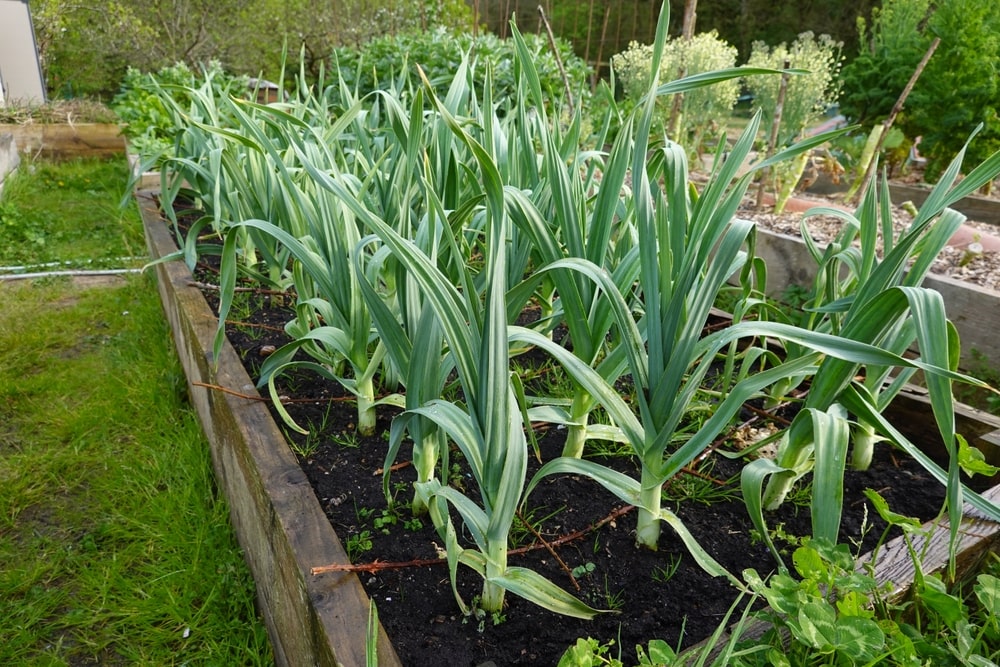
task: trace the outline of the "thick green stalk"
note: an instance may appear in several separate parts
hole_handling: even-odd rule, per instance
[[[640,504],[638,508],[636,541],[638,545],[654,551],[658,549],[658,542],[660,534],[660,513],[663,481],[649,470],[648,466],[643,466],[641,478]]]
[[[505,543],[500,548],[492,549],[492,553],[486,558],[486,570],[480,602],[481,610],[488,613],[497,613],[502,612],[505,598],[505,589],[493,582],[496,577],[504,576],[507,572],[507,549]]]
[[[359,434],[366,436],[373,435],[376,429],[376,419],[374,382],[372,377],[368,374],[357,381],[357,407],[358,417],[357,430]]]
[[[778,189],[776,193],[774,209],[774,213],[780,215],[784,210],[786,205],[803,174],[809,156],[809,152],[803,152],[784,165],[778,167],[777,170],[781,175]]]
[[[411,505],[411,511],[414,516],[426,514],[428,508],[426,503],[417,490],[416,484],[427,482],[435,478],[436,468],[441,452],[446,451],[445,435],[440,429],[432,425],[422,425],[413,431],[413,463],[417,476],[413,498]],[[442,483],[447,485],[447,480],[443,479]]]
[[[877,435],[873,424],[864,420],[859,420],[856,425],[856,429],[853,438],[850,464],[852,469],[859,470],[866,470],[870,467],[873,455],[875,444],[883,439]]]
[[[787,430],[781,437],[777,444],[778,458],[775,462],[786,471],[774,474],[769,477],[762,496],[762,505],[765,510],[772,511],[778,509],[791,491],[794,484],[802,476],[794,471],[804,466],[807,471],[810,466],[806,463],[812,459],[812,444],[790,444],[790,437]]]
[[[563,457],[582,458],[587,437],[589,421],[589,414],[595,403],[591,396],[584,390],[578,387],[573,399],[569,414],[572,421],[567,427],[567,435],[562,453]]]

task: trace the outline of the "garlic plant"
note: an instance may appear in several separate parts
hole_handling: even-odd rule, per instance
[[[836,215],[844,220],[843,232],[823,251],[816,245],[803,221],[801,233],[819,267],[811,296],[805,304],[800,324],[806,328],[869,343],[899,356],[916,345],[922,362],[943,370],[956,370],[959,353],[957,334],[948,320],[940,293],[920,285],[935,258],[965,218],[948,206],[1000,175],[1000,152],[977,167],[956,185],[964,153],[958,154],[905,233],[894,236],[888,188],[870,188],[854,215],[827,208],[816,208],[808,214]],[[811,379],[809,392],[790,429],[781,437],[775,462],[762,459],[749,463],[743,470],[744,495],[756,526],[763,528],[763,510],[777,509],[798,479],[813,472],[813,536],[835,541],[839,530],[842,480],[850,446],[850,465],[858,470],[869,467],[875,442],[888,439],[919,460],[931,473],[947,484],[949,517],[957,531],[963,498],[995,517],[1000,511],[960,484],[952,382],[960,381],[986,388],[985,384],[964,375],[939,371],[925,375],[936,425],[949,456],[949,470],[945,473],[896,430],[885,427],[881,414],[915,372],[917,367],[896,363],[859,364],[828,358]],[[788,356],[813,354],[802,346],[787,346]],[[881,260],[875,250],[878,236],[885,246]],[[854,414],[853,435],[848,425],[848,411]],[[791,384],[786,379],[778,390],[783,393]],[[768,483],[761,496],[761,482],[766,478]]]
[[[788,433],[778,463],[752,462],[743,479],[750,514],[762,526],[761,487],[769,474],[778,486],[812,464],[817,476],[814,510],[816,535],[828,536],[838,523],[849,413],[911,451],[879,414],[895,389],[882,383],[889,369],[924,370],[943,437],[954,443],[950,382],[970,380],[954,371],[955,347],[939,302],[901,274],[918,243],[938,244],[957,219],[947,212],[927,238],[929,222],[959,195],[998,169],[993,161],[948,193],[934,193],[926,215],[877,262],[870,245],[886,211],[869,196],[836,248],[824,253],[812,245],[827,277],[847,263],[852,272],[849,281],[820,283],[810,317],[797,324],[750,320],[701,336],[719,291],[738,273],[744,299],[761,267],[753,255],[754,227],[736,215],[754,173],[804,153],[836,133],[801,141],[742,173],[761,123],[759,113],[727,153],[721,149],[700,193],[691,185],[685,149],[653,134],[657,100],[745,76],[781,74],[773,69],[734,68],[701,73],[660,85],[657,79],[666,39],[668,3],[663,3],[651,60],[652,79],[608,151],[603,140],[620,110],[612,104],[595,148],[583,151],[582,115],[561,116],[542,89],[531,55],[515,27],[516,106],[495,101],[488,71],[481,96],[473,82],[476,60],[467,54],[442,100],[427,83],[398,79],[394,89],[362,96],[338,83],[335,110],[322,83],[286,103],[267,105],[205,98],[177,117],[188,125],[165,196],[168,203],[182,192],[182,179],[196,189],[205,213],[180,254],[191,260],[201,250],[196,236],[210,229],[222,239],[220,335],[239,273],[295,289],[295,318],[285,327],[292,341],[267,358],[260,380],[276,395],[276,379],[286,370],[302,366],[337,381],[357,398],[359,433],[376,429],[375,407],[386,401],[405,409],[391,424],[384,480],[410,437],[416,471],[413,511],[427,511],[447,549],[452,587],[461,608],[471,611],[454,584],[460,563],[482,576],[481,610],[499,613],[508,591],[560,613],[586,617],[599,613],[538,574],[507,563],[508,538],[516,511],[543,478],[566,473],[584,476],[638,509],[636,540],[643,547],[657,549],[663,521],[671,526],[706,572],[735,580],[696,542],[677,515],[662,505],[663,486],[723,435],[744,403],[783,381],[812,378],[811,397]],[[557,361],[573,382],[572,397],[528,396],[511,376],[511,352],[539,348]],[[565,450],[527,481],[528,420],[567,425]],[[634,479],[587,459],[586,441],[594,436],[627,442],[642,471]],[[724,380],[705,422],[683,442],[676,437],[720,358]],[[448,478],[450,444],[461,451],[479,495],[467,495]],[[533,302],[542,309],[542,321],[525,328],[511,324]],[[940,477],[949,483],[951,507],[961,507],[956,466]],[[615,386],[628,374],[636,389],[634,402],[626,401]],[[549,335],[560,323],[568,329],[570,346],[559,345]],[[776,359],[763,343],[780,340],[791,354]],[[902,350],[916,337],[922,358],[906,361]],[[602,407],[613,423],[592,425],[590,414]],[[456,398],[443,396],[452,373],[462,389]],[[405,391],[377,399],[376,386]],[[863,239],[861,252],[847,247],[856,233]],[[928,268],[921,254],[911,276]],[[871,380],[852,380],[863,367]]]

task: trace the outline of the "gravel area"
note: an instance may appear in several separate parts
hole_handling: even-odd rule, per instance
[[[977,240],[980,234],[982,238],[991,237],[1000,237],[1000,226],[969,221],[967,225],[974,235],[972,244],[961,247],[948,246],[942,251],[932,268],[932,272],[1000,292],[1000,251],[982,249]],[[801,213],[786,213],[779,215],[746,209],[738,214],[754,221],[762,228],[790,236],[800,236]],[[806,221],[813,237],[822,242],[828,242],[834,238],[844,222],[835,216],[809,216]],[[894,206],[894,226],[899,234],[906,229],[912,219],[906,211]],[[824,201],[816,200],[816,206],[828,205]]]

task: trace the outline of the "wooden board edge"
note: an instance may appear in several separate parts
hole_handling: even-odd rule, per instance
[[[10,124],[0,125],[0,132],[13,134],[20,152],[32,155],[37,154],[48,158],[63,159],[77,157],[109,157],[125,153],[126,143],[118,124],[102,123],[50,124],[37,123],[20,125]]]
[[[232,347],[226,342],[216,364],[210,349],[217,321],[198,289],[191,285],[192,276],[183,263],[175,261],[156,264],[159,291],[188,380],[189,392],[210,443],[216,477],[229,502],[232,522],[256,583],[258,596],[278,665],[342,665],[349,667],[365,665],[365,634],[370,603],[356,574],[350,573],[311,574],[310,568],[335,562],[348,563],[346,554],[297,462],[265,405],[203,386],[226,386],[244,393],[256,392]],[[137,193],[151,255],[155,261],[177,248],[149,192]],[[383,627],[379,627],[378,664],[393,667],[402,665]]]

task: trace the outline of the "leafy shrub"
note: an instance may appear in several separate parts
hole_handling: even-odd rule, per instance
[[[811,31],[802,33],[789,45],[783,43],[773,48],[761,42],[755,42],[747,66],[780,69],[787,67],[806,70],[805,74],[797,74],[788,78],[777,134],[777,148],[791,143],[799,138],[808,126],[818,120],[837,99],[839,91],[840,44],[825,34],[816,38]],[[770,174],[774,182],[775,199],[774,212],[781,213],[803,173],[808,159],[808,153],[802,153],[793,160],[778,165]],[[747,76],[746,85],[754,96],[754,105],[769,123],[774,124],[782,78],[774,75]]]
[[[404,75],[417,82],[417,65],[423,70],[438,96],[443,99],[466,52],[474,53],[476,61],[474,75],[477,91],[481,93],[488,63],[493,69],[493,96],[498,102],[512,97],[517,89],[517,74],[515,70],[513,40],[503,40],[493,34],[485,33],[474,36],[468,33],[449,34],[445,29],[377,38],[361,47],[340,47],[333,51],[341,80],[352,90],[356,89],[362,95],[375,90],[389,90],[394,79]],[[524,38],[531,53],[543,91],[549,100],[563,99],[565,89],[555,56],[544,37],[527,33]],[[573,53],[570,43],[557,39],[560,55],[574,96],[579,97],[590,74],[588,64]]]
[[[900,118],[901,127],[912,137],[921,136],[920,151],[928,159],[926,179],[933,183],[941,171],[962,147],[979,124],[984,123],[983,131],[968,145],[967,156],[970,162],[979,163],[1000,148],[1000,119],[996,113],[1000,103],[1000,81],[997,76],[997,65],[1000,61],[1000,16],[993,5],[975,0],[951,0],[941,3],[928,21],[926,33],[941,36],[942,42],[915,86],[906,106],[909,111]]]
[[[821,35],[817,38],[810,30],[800,34],[794,42],[771,47],[762,42],[755,42],[747,66],[782,69],[787,61],[790,67],[808,70],[807,74],[796,75],[789,78],[780,121],[779,145],[784,145],[800,135],[809,124],[815,122],[837,100],[839,93],[838,75],[842,58],[840,53],[841,43],[835,41],[827,35]],[[755,106],[761,109],[766,120],[771,121],[774,117],[781,80],[779,76],[753,76],[747,78],[747,86],[755,97]]]
[[[931,0],[886,0],[882,8],[873,8],[870,28],[861,17],[858,21],[859,40],[863,47],[858,56],[843,68],[841,79],[843,89],[839,107],[847,117],[869,129],[888,115],[932,39],[921,31],[921,27],[926,21]]]
[[[212,61],[202,68],[201,74],[197,73],[184,63],[180,63],[160,69],[157,73],[146,73],[130,67],[125,76],[118,93],[112,101],[112,108],[124,125],[122,131],[136,152],[144,156],[154,155],[170,148],[178,131],[174,116],[166,106],[162,91],[167,91],[170,97],[183,109],[191,102],[191,92],[205,82],[210,82],[217,96],[236,94],[245,94],[248,90],[246,77],[235,77],[226,73],[217,61]]]
[[[698,150],[706,132],[724,125],[737,101],[740,89],[738,80],[732,79],[706,87],[689,91],[684,94],[677,140],[692,150]],[[737,49],[719,38],[715,31],[696,35],[689,41],[679,38],[668,41],[660,67],[660,82],[664,83],[676,79],[682,68],[687,76],[736,66]],[[627,50],[612,57],[612,65],[621,82],[627,100],[632,104],[637,103],[649,87],[652,46],[632,42]],[[673,97],[658,100],[659,123],[666,128],[673,104]]]
[[[864,22],[859,22],[859,33],[868,46],[852,63],[844,68],[842,108],[848,117],[870,127],[887,116],[935,35],[942,40],[907,100],[897,122],[910,139],[921,137],[921,152],[928,160],[926,179],[933,182],[979,124],[984,123],[984,129],[969,146],[966,153],[973,162],[980,162],[1000,147],[1000,119],[996,116],[1000,102],[1000,86],[996,74],[996,63],[1000,61],[1000,17],[993,8],[975,0],[951,0],[933,4],[928,0],[887,0],[880,11],[874,11],[870,32]]]

